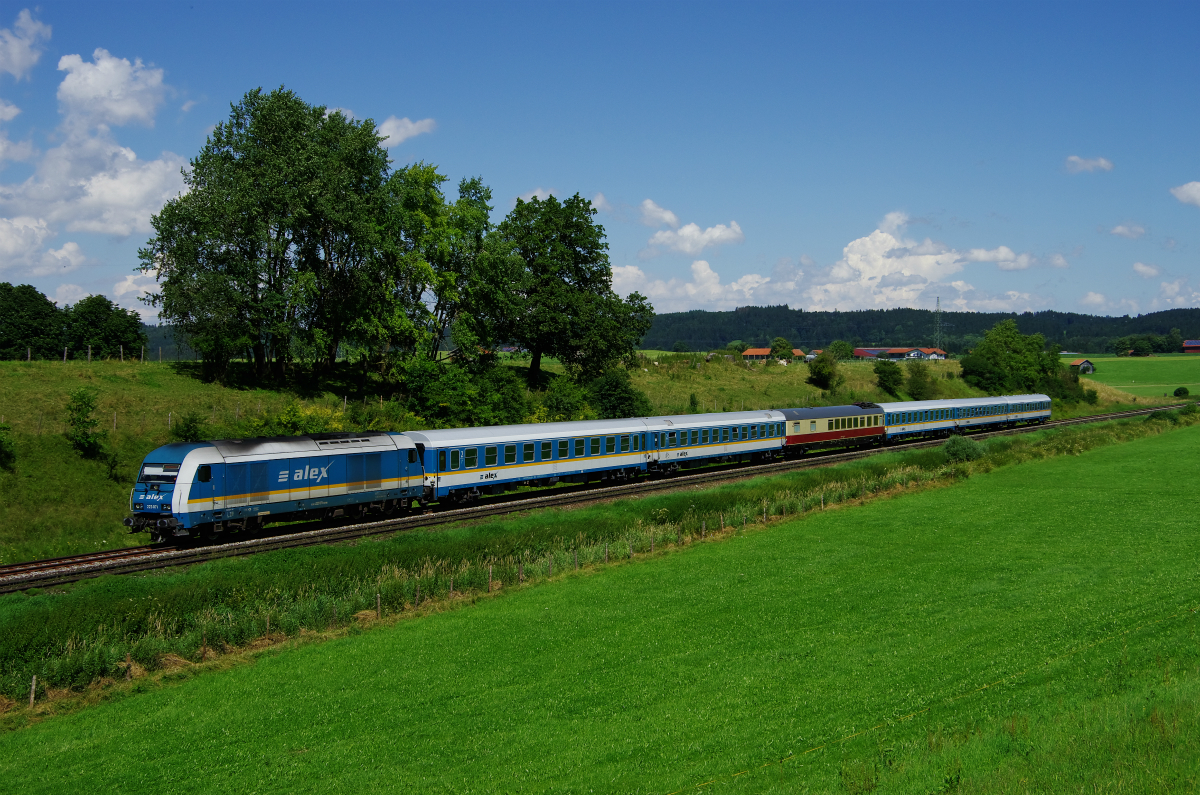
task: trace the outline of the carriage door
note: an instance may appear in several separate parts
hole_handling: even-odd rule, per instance
[[[202,464],[198,468],[188,496],[188,505],[189,511],[209,511],[215,507],[216,491],[216,478],[218,473],[213,470],[217,468],[210,464]]]

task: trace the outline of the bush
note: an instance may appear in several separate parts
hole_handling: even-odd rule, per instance
[[[946,456],[948,461],[956,463],[976,460],[984,455],[984,449],[977,441],[962,436],[954,435],[942,445],[942,450]]]
[[[895,398],[903,386],[904,380],[903,372],[897,363],[889,360],[878,360],[873,367],[878,388]]]
[[[67,406],[68,426],[66,437],[77,451],[85,457],[94,458],[100,454],[106,432],[94,430],[100,422],[91,415],[97,407],[97,394],[95,390],[87,387],[82,387],[71,393]]]
[[[1098,401],[1098,392],[1094,389],[1085,389],[1083,395],[1084,401],[1090,405],[1096,405]]]
[[[923,360],[916,359],[906,362],[907,375],[906,382],[906,390],[913,400],[921,401],[935,398],[937,394],[937,384],[931,375],[927,364]]]
[[[12,434],[12,428],[9,424],[0,423],[0,469],[11,471],[14,469],[16,458],[16,447],[15,440]]]
[[[1173,393],[1175,397],[1187,397],[1190,393],[1187,387],[1182,387],[1182,386],[1175,389]]]
[[[808,363],[809,372],[808,383],[834,393],[844,382],[844,378],[839,374],[837,359],[830,351],[825,350],[812,361]]]
[[[687,353],[691,351],[691,347],[684,341],[676,341],[672,348],[672,352],[679,353]]]
[[[190,411],[173,424],[170,430],[170,435],[173,441],[182,442],[198,442],[204,440],[206,429],[202,416],[196,412]]]
[[[598,411],[600,419],[611,419],[649,416],[652,412],[652,406],[647,396],[633,386],[628,371],[615,366],[593,381],[589,386],[591,405]]]

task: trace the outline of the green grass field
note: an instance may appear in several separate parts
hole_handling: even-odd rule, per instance
[[[950,487],[824,512],[748,535],[592,572],[380,630],[261,658],[253,666],[195,678],[0,736],[0,772],[14,793],[116,790],[126,792],[526,791],[675,792],[697,787],[752,792],[1194,791],[1200,778],[1198,630],[1197,499],[1178,477],[1200,464],[1200,426],[1125,444],[1001,469]]]
[[[1193,395],[1200,395],[1200,355],[1190,354],[1143,357],[1112,357],[1093,360],[1098,372],[1083,378],[1101,383],[1140,397],[1161,397],[1165,394],[1172,395],[1176,387],[1187,387]]]

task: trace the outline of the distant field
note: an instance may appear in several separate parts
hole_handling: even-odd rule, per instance
[[[998,470],[954,486],[822,513],[741,537],[522,591],[464,609],[262,659],[252,666],[198,678],[0,736],[0,772],[13,792],[461,792],[465,791],[676,792],[711,782],[713,792],[1193,791],[1200,776],[1196,634],[1200,552],[1195,493],[1178,487],[1177,473],[1200,467],[1200,426],[1123,445]]]
[[[1178,386],[1187,387],[1193,395],[1200,395],[1200,355],[1178,355],[1143,357],[1112,357],[1101,359],[1092,359],[1097,368],[1097,373],[1083,377],[1138,396],[1161,398],[1164,393],[1171,395]]]

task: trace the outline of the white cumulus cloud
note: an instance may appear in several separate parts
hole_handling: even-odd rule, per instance
[[[1102,171],[1111,171],[1114,167],[1112,162],[1105,158],[1101,157],[1087,159],[1073,155],[1066,158],[1065,165],[1066,170],[1070,173],[1076,173]]]
[[[121,126],[134,121],[152,127],[156,110],[163,100],[165,91],[162,69],[147,68],[139,58],[131,63],[128,59],[115,57],[102,47],[93,51],[93,62],[87,63],[77,54],[65,55],[59,60],[58,69],[68,73],[58,88],[58,98],[68,117],[92,125],[109,124]]]
[[[1144,235],[1146,230],[1143,226],[1136,224],[1122,224],[1116,226],[1110,230],[1110,234],[1127,238],[1128,239],[1135,240]]]
[[[703,230],[696,223],[689,223],[676,230],[662,230],[655,233],[648,242],[650,249],[649,254],[653,256],[654,249],[663,248],[690,255],[697,255],[706,248],[719,245],[740,243],[744,241],[744,234],[736,221],[731,221],[729,227],[721,223]]]
[[[771,295],[759,291],[772,280],[759,274],[747,274],[732,282],[722,283],[720,277],[705,260],[695,260],[690,267],[690,279],[673,278],[666,280],[649,278],[639,267],[633,265],[613,267],[613,289],[619,294],[627,294],[635,290],[647,296],[658,311],[680,311],[701,306],[713,309],[731,309],[737,306],[751,304],[769,299]]]
[[[45,276],[56,273],[61,274],[76,270],[86,261],[80,245],[70,240],[59,249],[51,249],[42,254],[40,261],[30,272],[35,276]]]
[[[14,118],[21,112],[18,107],[0,98],[0,122],[6,122],[10,121]]]
[[[92,294],[79,285],[66,283],[58,286],[55,293],[54,303],[60,306],[76,303]]]
[[[1050,265],[1055,268],[1069,268],[1069,261],[1061,254],[1056,253],[1050,257],[1049,262]]]
[[[404,141],[421,134],[433,132],[436,128],[436,121],[431,118],[420,120],[415,122],[406,117],[398,118],[392,115],[378,126],[378,133],[386,139],[382,142],[386,148],[392,148],[398,146]]]
[[[553,190],[538,186],[531,190],[520,195],[519,198],[524,201],[528,201],[535,197],[540,200],[543,201],[553,195]]]
[[[1153,278],[1159,275],[1160,271],[1156,266],[1145,264],[1141,262],[1135,262],[1132,266],[1133,271],[1143,278]]]
[[[12,29],[0,29],[0,73],[8,73],[19,81],[39,60],[42,50],[42,43],[50,38],[51,27],[34,19],[27,8],[19,13]]]
[[[1028,269],[1035,262],[1034,258],[1027,254],[1016,255],[1008,246],[1001,246],[990,250],[978,248],[971,249],[963,255],[963,260],[967,262],[988,262],[995,263],[999,269],[1008,271]]]
[[[598,192],[591,201],[594,208],[599,212],[612,212],[614,209],[613,205],[610,203],[602,192]]]
[[[1170,191],[1175,198],[1182,203],[1200,206],[1200,181],[1193,181],[1170,189]]]
[[[1107,299],[1103,294],[1091,291],[1088,291],[1080,300],[1080,304],[1087,306],[1102,307],[1107,303]]]
[[[653,227],[668,226],[674,229],[679,228],[679,221],[675,213],[656,204],[647,197],[640,206],[641,222],[647,226]]]
[[[44,219],[27,216],[19,216],[11,218],[0,218],[0,271],[21,266],[28,266],[38,259],[42,247],[54,234]]]

